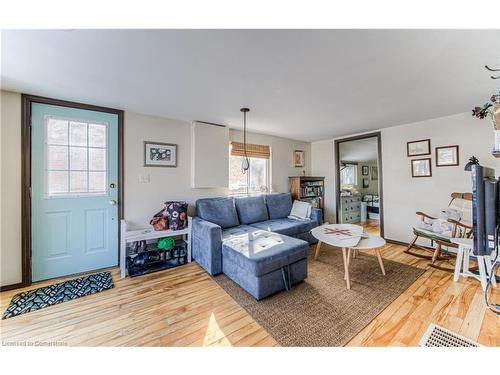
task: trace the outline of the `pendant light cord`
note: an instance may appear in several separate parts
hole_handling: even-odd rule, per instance
[[[249,168],[249,159],[247,155],[247,151],[246,134],[246,114],[248,111],[248,109],[244,110],[242,108],[242,111],[244,115],[244,132],[243,136],[244,152],[244,157],[246,162],[245,167],[246,165],[246,168],[242,168],[242,173],[245,174]],[[248,191],[248,187],[247,185],[247,189]]]

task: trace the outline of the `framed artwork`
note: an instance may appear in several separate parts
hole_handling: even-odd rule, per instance
[[[144,167],[177,167],[177,145],[175,144],[162,143],[158,142],[144,141]]]
[[[431,153],[431,144],[430,139],[423,139],[425,140],[420,140],[407,142],[407,156],[409,157],[426,155],[430,155]]]
[[[304,155],[304,151],[300,150],[295,150],[293,156],[294,163],[294,167],[303,167],[305,166]]]
[[[436,147],[435,151],[436,159],[436,167],[457,166],[459,165],[459,145],[453,145],[452,146],[448,146]]]
[[[422,159],[417,159],[411,160],[412,176],[413,177],[431,177],[432,175],[431,164],[431,158],[424,158]]]
[[[378,166],[372,166],[371,169],[371,180],[378,180]]]
[[[364,176],[368,176],[369,174],[369,167],[367,166],[362,166],[362,175]]]
[[[362,187],[364,188],[368,188],[369,186],[369,179],[367,178],[363,178],[362,181]]]

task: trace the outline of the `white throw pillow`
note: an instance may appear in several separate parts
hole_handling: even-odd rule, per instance
[[[293,203],[292,209],[288,218],[292,219],[301,220],[309,220],[311,215],[311,203],[295,200]]]

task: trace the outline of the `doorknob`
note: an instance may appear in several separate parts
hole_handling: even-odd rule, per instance
[[[112,205],[116,205],[117,204],[116,200],[109,200],[109,204]]]

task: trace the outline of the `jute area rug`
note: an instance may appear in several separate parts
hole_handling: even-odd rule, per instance
[[[215,281],[235,300],[282,346],[344,346],[417,279],[425,270],[384,259],[386,276],[382,275],[376,257],[361,253],[352,261],[350,269],[351,289],[347,290],[343,277],[344,273],[341,250],[327,245],[323,245],[321,255],[316,262],[309,256],[308,269],[308,277],[304,282],[294,285],[290,292],[283,291],[257,302],[253,297],[224,275],[215,276]]]

